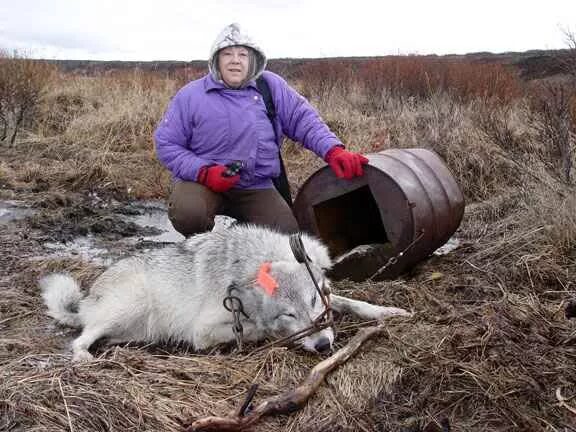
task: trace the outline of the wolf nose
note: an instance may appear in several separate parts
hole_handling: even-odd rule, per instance
[[[328,352],[331,348],[331,345],[330,340],[326,337],[321,337],[316,343],[314,347],[317,352],[322,353]]]

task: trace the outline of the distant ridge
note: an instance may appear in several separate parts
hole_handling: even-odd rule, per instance
[[[562,50],[531,50],[523,52],[506,52],[502,53],[478,52],[460,55],[456,54],[440,55],[424,55],[357,57],[303,58],[286,58],[270,59],[267,66],[272,70],[282,70],[289,66],[295,66],[307,63],[335,61],[344,62],[353,62],[380,59],[387,59],[401,57],[419,57],[444,61],[462,61],[474,63],[496,63],[516,67],[519,71],[520,77],[527,80],[547,77],[562,73],[565,60],[570,57],[575,58],[573,50],[564,49]],[[206,60],[180,61],[112,61],[84,60],[42,60],[56,65],[66,72],[72,72],[90,75],[97,74],[112,70],[138,69],[148,71],[161,71],[170,72],[178,69],[189,68],[200,70],[206,69]]]

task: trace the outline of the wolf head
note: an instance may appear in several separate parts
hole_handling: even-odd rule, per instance
[[[249,316],[256,321],[258,326],[272,339],[276,339],[294,334],[311,326],[314,322],[325,310],[323,302],[307,269],[305,264],[297,262],[293,256],[288,255],[285,259],[279,259],[261,263],[254,279],[244,290],[244,308]],[[313,277],[321,289],[329,288],[329,280],[324,276],[324,271],[330,267],[331,263],[326,247],[316,240],[304,235],[302,239],[309,259]],[[300,339],[298,343],[306,350],[316,352],[325,352],[331,349],[334,338],[334,332],[330,327]]]
[[[266,315],[264,324],[270,335],[274,337],[281,337],[291,335],[311,326],[316,319],[325,311],[324,305],[304,264],[293,262],[281,262],[271,262],[270,273],[271,278],[277,282],[277,287],[273,295],[265,295],[263,299],[263,309]],[[327,351],[331,348],[334,338],[333,330],[328,328],[298,340],[303,348],[310,351],[323,352]],[[311,265],[314,277],[320,288],[324,289],[329,282],[319,267]]]

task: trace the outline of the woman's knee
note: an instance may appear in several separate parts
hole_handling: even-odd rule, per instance
[[[182,234],[187,237],[194,234],[210,231],[214,225],[214,206],[209,202],[211,197],[204,196],[203,191],[199,191],[189,185],[177,185],[172,194],[169,201],[168,215],[171,222],[175,229]]]
[[[214,227],[214,217],[207,214],[206,209],[196,205],[187,205],[177,201],[169,203],[169,218],[175,230],[187,237],[194,234],[209,231]]]

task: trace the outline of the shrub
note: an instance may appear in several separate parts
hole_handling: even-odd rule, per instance
[[[354,79],[354,70],[352,65],[344,61],[329,59],[324,60],[319,60],[311,62],[306,62],[299,66],[297,70],[296,77],[301,83],[301,93],[307,98],[326,98],[334,91],[342,92],[343,89],[349,89]]]
[[[447,60],[435,57],[400,56],[381,59],[369,60],[362,63],[356,75],[367,93],[377,98],[385,90],[398,97],[406,96],[410,97],[425,98],[434,93],[446,91],[462,102],[467,102],[477,98],[495,101],[499,103],[506,103],[522,95],[522,88],[516,74],[499,64],[482,64]]]
[[[367,113],[381,110],[390,97],[404,102],[427,99],[437,93],[446,93],[459,102],[465,103],[480,99],[494,106],[505,105],[524,96],[524,87],[517,75],[513,70],[500,64],[491,64],[475,63],[432,56],[427,57],[413,56],[391,56],[366,60],[348,60],[326,59],[303,62],[297,66],[294,75],[300,86],[300,90],[305,97],[320,100],[329,100],[333,95],[342,100],[357,100],[355,90],[359,90]]]
[[[576,112],[575,108],[576,100],[576,90],[573,86],[560,82],[537,85],[531,97],[532,108],[541,115],[541,121],[535,125],[541,134],[542,140],[549,145],[552,158],[560,164],[563,177],[566,182],[570,183],[573,163],[576,132]]]
[[[20,128],[25,123],[32,123],[32,117],[43,95],[44,90],[55,72],[55,67],[45,62],[27,59],[16,52],[10,54],[5,51],[0,51],[0,141],[7,141],[13,146]]]

